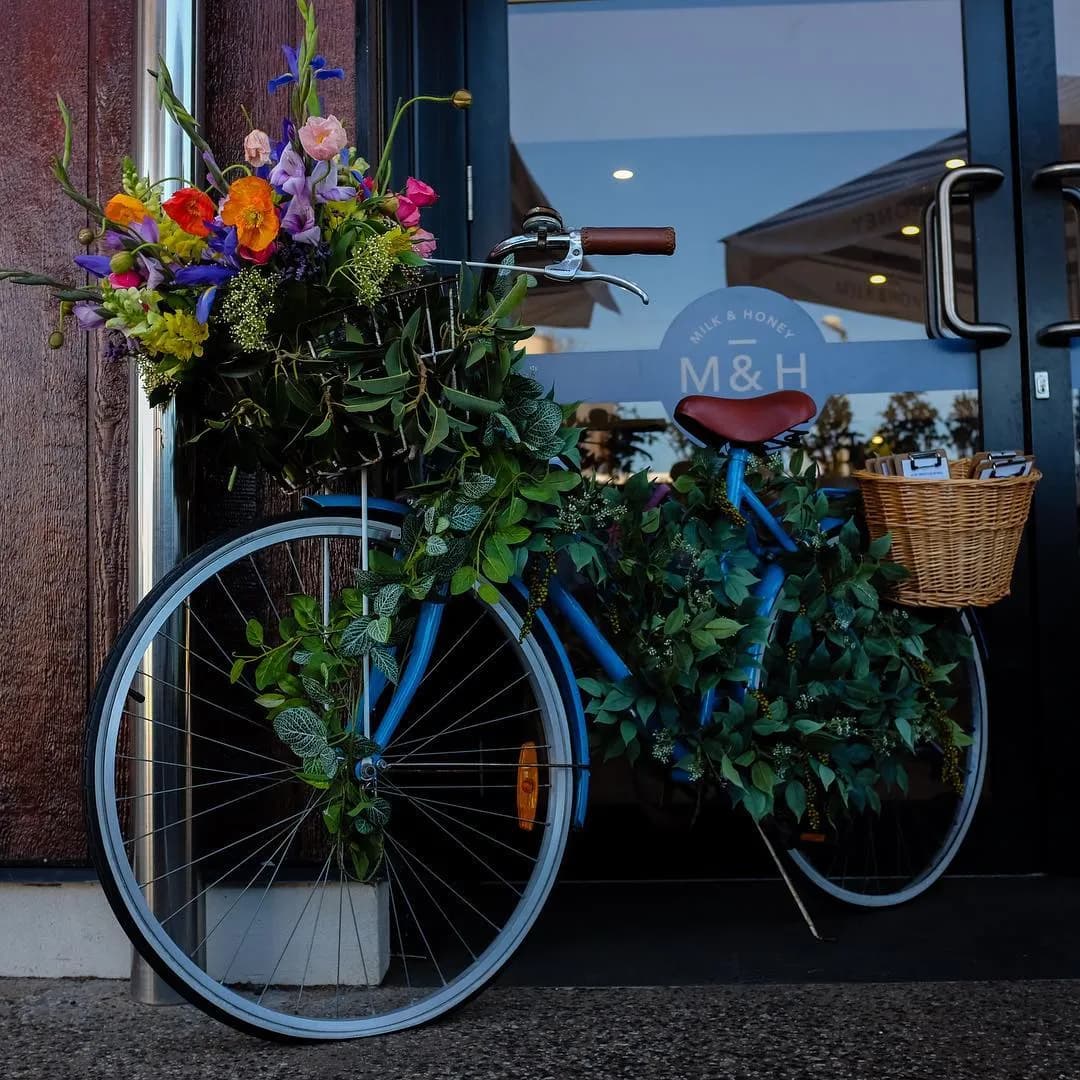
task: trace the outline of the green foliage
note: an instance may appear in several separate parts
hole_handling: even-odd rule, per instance
[[[832,506],[816,484],[816,467],[797,451],[785,468],[779,456],[758,464],[747,479],[800,542],[796,553],[780,557],[789,576],[772,618],[761,617],[750,592],[758,563],[746,524],[725,501],[723,455],[703,451],[675,482],[676,496],[652,508],[646,474],[635,476],[620,490],[610,485],[588,489],[563,511],[565,534],[554,541],[599,588],[604,626],[635,674],[620,685],[600,676],[580,680],[592,722],[594,748],[604,759],[621,754],[666,768],[678,768],[693,781],[716,782],[756,820],[779,811],[816,829],[822,818],[879,809],[881,789],[906,785],[905,761],[930,740],[946,747],[946,781],[958,784],[957,749],[970,740],[949,715],[948,680],[963,643],[944,624],[882,604],[881,591],[905,571],[886,560],[888,538],[866,543],[848,508]],[[703,726],[698,711],[704,693],[719,685],[718,708]],[[847,512],[844,525],[826,535],[823,519]],[[760,688],[742,697],[732,689],[749,684]]]

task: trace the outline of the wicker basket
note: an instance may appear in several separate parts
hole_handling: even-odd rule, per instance
[[[892,586],[892,598],[903,605],[953,608],[990,605],[1009,595],[1015,560],[1035,487],[1042,474],[1037,469],[1025,477],[984,480],[968,479],[973,459],[963,459],[950,463],[951,480],[939,480],[884,476],[864,470],[855,474],[861,490],[869,532],[873,539],[891,532],[892,545],[888,558],[910,570],[910,576]]]

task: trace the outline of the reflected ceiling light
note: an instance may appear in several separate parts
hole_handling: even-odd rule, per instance
[[[873,445],[879,445],[883,444],[885,440],[883,436],[879,434],[875,434],[870,441]]]
[[[903,236],[915,236],[920,234],[921,230],[920,226],[911,224],[902,227],[900,231]]]
[[[962,167],[966,165],[966,161],[961,158],[951,158],[945,161],[945,167],[949,169],[954,169]]]
[[[620,168],[613,171],[612,175],[614,179],[623,181],[632,179],[635,175],[632,169]]]
[[[888,279],[887,279],[886,275],[879,273],[870,274],[868,280],[871,285],[882,285],[886,283]]]

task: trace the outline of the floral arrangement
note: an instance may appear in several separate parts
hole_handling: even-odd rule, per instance
[[[137,364],[152,404],[176,400],[185,437],[216,442],[215,455],[241,469],[265,467],[290,487],[348,470],[346,447],[360,447],[368,460],[379,455],[374,436],[393,427],[349,411],[349,379],[359,374],[326,353],[344,338],[350,320],[360,323],[351,338],[374,346],[363,317],[387,297],[418,282],[437,241],[420,219],[438,197],[430,185],[410,176],[398,191],[391,184],[390,156],[397,127],[408,108],[428,101],[466,109],[472,99],[466,90],[444,97],[419,97],[399,105],[379,162],[373,169],[358,153],[338,117],[322,114],[318,90],[322,82],[344,76],[320,54],[313,4],[297,0],[305,31],[298,47],[283,47],[289,70],[269,82],[269,92],[288,98],[279,138],[253,128],[243,141],[243,160],[222,164],[177,96],[163,61],[155,74],[161,104],[196,147],[206,170],[203,185],[186,182],[166,197],[167,180],[141,177],[130,158],[123,163],[121,189],[100,207],[71,183],[72,119],[61,100],[65,144],[52,169],[63,190],[86,210],[93,224],[78,235],[89,251],[73,259],[93,280],[81,287],[17,270],[0,270],[0,275],[17,283],[52,286],[60,302],[61,327],[49,337],[53,347],[64,343],[63,322],[72,317],[82,329],[106,331],[108,355]]]

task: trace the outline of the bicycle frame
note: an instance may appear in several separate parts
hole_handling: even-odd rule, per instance
[[[770,613],[787,577],[773,556],[781,551],[794,552],[798,546],[745,481],[749,451],[741,446],[731,448],[725,476],[726,495],[733,506],[754,520],[775,542],[775,546],[758,545],[760,561],[759,580],[751,591],[761,617]],[[556,678],[570,724],[577,772],[574,825],[583,824],[588,784],[588,749],[585,719],[573,670],[561,639],[544,611],[537,611],[534,626]],[[387,746],[393,739],[415,695],[433,654],[445,607],[440,601],[428,601],[420,606],[413,643],[400,678],[371,738],[380,746]],[[618,682],[630,676],[632,671],[580,601],[554,577],[549,585],[549,603],[561,615],[608,678]],[[346,495],[319,495],[306,499],[307,504],[326,509],[360,507],[359,497]],[[390,685],[380,671],[372,670],[367,693],[373,708]],[[704,694],[698,711],[702,726],[710,720],[716,700],[715,688]],[[369,505],[374,509],[403,515],[407,510],[401,503],[371,498]],[[507,588],[527,600],[528,589],[520,579],[514,579]],[[758,644],[751,651],[757,661],[765,646]],[[826,519],[826,529],[839,524],[839,519]],[[363,701],[356,710],[358,723],[363,715]]]

